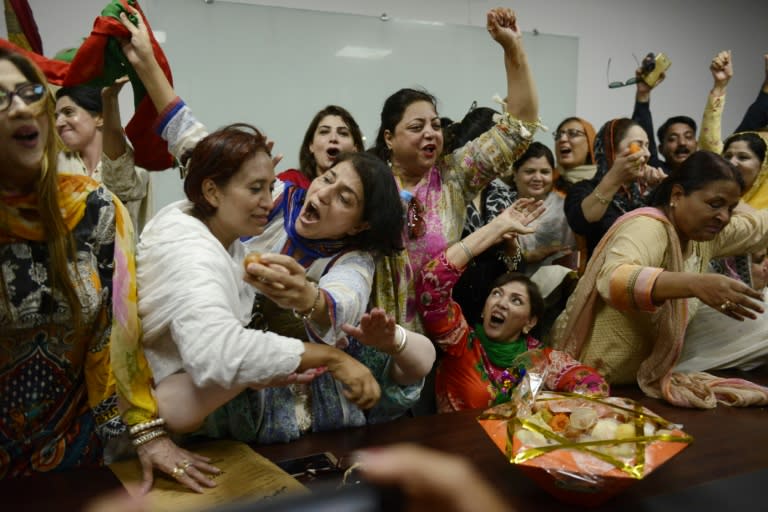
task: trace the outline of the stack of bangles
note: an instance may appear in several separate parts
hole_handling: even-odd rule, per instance
[[[133,446],[137,448],[151,441],[168,434],[164,427],[165,421],[161,418],[156,419],[134,425],[130,427],[129,432]]]
[[[389,354],[394,356],[401,353],[405,350],[407,343],[407,336],[406,332],[404,328],[397,323],[395,326],[396,331],[397,345],[394,350],[390,351]]]

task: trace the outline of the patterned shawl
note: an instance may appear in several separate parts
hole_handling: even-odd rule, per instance
[[[663,398],[674,405],[683,407],[712,408],[719,402],[734,406],[768,405],[768,388],[740,379],[722,379],[706,373],[672,373],[681,353],[687,322],[687,299],[666,300],[660,307],[658,318],[659,326],[651,354],[641,365],[637,375],[637,383],[646,395],[656,398]],[[649,216],[663,223],[668,235],[669,261],[666,271],[679,272],[684,271],[684,263],[679,240],[674,227],[661,210],[643,206],[624,215],[610,228],[596,248],[579,283],[569,300],[565,311],[554,327],[553,345],[577,358],[588,341],[595,321],[598,304],[597,278],[618,227],[628,220],[641,215]]]
[[[157,405],[151,393],[151,372],[140,346],[141,334],[137,309],[137,295],[135,275],[135,236],[128,212],[119,200],[113,195],[116,227],[111,311],[105,312],[111,323],[110,352],[90,352],[86,364],[86,384],[91,407],[95,408],[117,391],[131,406],[122,416],[128,426],[157,417]],[[47,237],[39,215],[38,195],[34,192],[23,196],[0,197],[0,244],[24,241],[43,241]],[[84,216],[87,196],[99,187],[98,183],[86,176],[59,175],[59,205],[68,230],[73,230]],[[107,421],[102,415],[96,419]]]

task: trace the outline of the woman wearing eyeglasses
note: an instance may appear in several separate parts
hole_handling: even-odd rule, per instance
[[[596,171],[593,149],[595,138],[595,129],[588,121],[578,117],[569,117],[562,121],[553,133],[556,162],[555,190],[562,195],[566,194],[571,185],[580,181],[592,178]]]
[[[54,119],[54,99],[46,89],[43,74],[25,57],[0,49],[0,218],[0,348],[0,384],[4,404],[0,411],[0,478],[22,477],[36,473],[102,465],[107,452],[113,455],[128,424],[144,471],[144,490],[151,486],[153,465],[173,475],[182,464],[188,476],[180,481],[198,491],[215,484],[204,473],[219,473],[202,458],[179,448],[169,439],[157,414],[157,404],[151,393],[151,374],[141,349],[134,266],[134,232],[126,209],[111,192],[86,176],[58,174],[56,166],[59,148]]]
[[[664,172],[646,164],[650,155],[648,148],[648,137],[644,129],[629,118],[618,118],[605,123],[597,135],[594,152],[598,170],[593,178],[574,184],[569,190],[565,200],[565,211],[569,224],[575,233],[586,238],[588,258],[604,234],[621,215],[644,205],[646,196],[665,176]]]
[[[507,170],[528,145],[538,127],[538,99],[522,42],[522,35],[513,12],[507,8],[490,10],[486,18],[489,35],[503,47],[508,87],[505,113],[494,127],[451,154],[443,154],[443,134],[435,98],[427,92],[411,89],[403,89],[390,96],[385,102],[381,114],[381,124],[372,151],[390,164],[394,175],[407,200],[406,253],[399,258],[386,258],[377,265],[373,303],[396,315],[397,321],[420,331],[420,322],[416,311],[413,278],[418,270],[452,241],[460,237],[466,213],[466,206],[494,177]]]
[[[122,48],[142,80],[160,116],[157,125],[177,158],[191,150],[184,189],[190,201],[175,203],[158,212],[142,234],[137,261],[145,349],[156,375],[158,400],[166,420],[178,431],[192,431],[201,427],[206,435],[266,443],[291,441],[308,432],[388,420],[403,414],[418,398],[424,377],[434,362],[435,350],[426,337],[405,331],[380,309],[365,314],[370,294],[375,255],[392,253],[400,248],[404,217],[396,186],[384,163],[372,155],[357,152],[339,155],[334,165],[310,182],[308,189],[275,180],[264,137],[257,131],[234,126],[206,135],[206,130],[179,99],[154,58],[146,27],[140,18],[135,26],[123,14],[120,19],[132,35]],[[184,286],[169,286],[169,282],[184,282]],[[255,137],[256,148],[246,151]],[[253,317],[253,328],[245,328]]]

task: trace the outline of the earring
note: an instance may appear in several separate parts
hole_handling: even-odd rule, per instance
[[[674,208],[676,206],[674,202],[670,202],[669,205],[670,207]]]
[[[522,330],[523,334],[527,335],[529,332],[529,328],[524,326]]]

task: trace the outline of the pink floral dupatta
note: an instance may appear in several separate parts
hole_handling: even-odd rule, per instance
[[[637,383],[646,395],[656,398],[663,398],[677,407],[713,408],[720,402],[733,406],[768,405],[768,389],[743,379],[731,379],[719,378],[703,372],[687,373],[672,372],[682,351],[687,323],[687,299],[666,300],[659,308],[657,334],[650,356],[641,363],[637,376]],[[560,349],[577,358],[588,340],[595,320],[599,295],[597,289],[597,277],[605,262],[606,246],[610,245],[619,226],[628,220],[641,215],[649,216],[663,223],[667,233],[669,258],[667,271],[684,272],[684,263],[679,239],[673,226],[663,212],[657,208],[643,207],[632,211],[622,216],[608,231],[596,248],[563,314],[554,327],[553,346]]]

